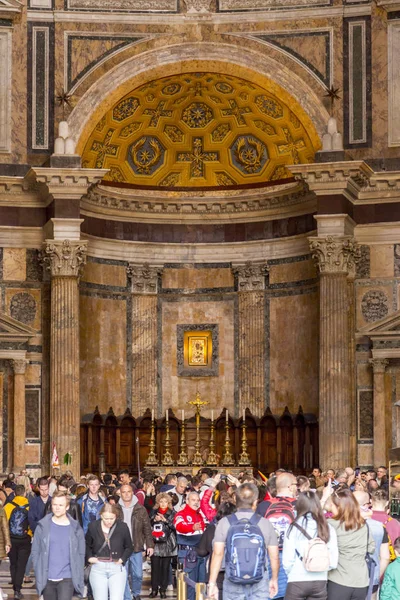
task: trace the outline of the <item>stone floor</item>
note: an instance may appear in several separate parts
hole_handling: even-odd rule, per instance
[[[7,600],[14,599],[12,587],[9,583],[10,582],[9,563],[8,559],[2,561],[0,568],[0,588],[3,592],[4,598],[6,598],[5,594],[9,595],[8,596]],[[150,571],[145,569],[144,573],[141,597],[145,600],[147,599],[151,590],[150,587]],[[26,600],[38,600],[34,584],[28,584],[23,586],[22,592]],[[173,592],[168,590],[167,594],[168,600],[176,600],[176,595],[175,590]]]

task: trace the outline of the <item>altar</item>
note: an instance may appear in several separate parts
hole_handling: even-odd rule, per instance
[[[107,471],[115,473],[122,469],[128,469],[131,474],[136,474],[146,468],[164,474],[170,472],[197,473],[201,467],[217,468],[222,472],[235,474],[243,470],[256,472],[260,471],[266,475],[280,466],[296,473],[311,471],[313,465],[318,463],[318,423],[314,414],[304,414],[300,406],[298,413],[290,413],[287,408],[279,415],[273,414],[268,407],[261,417],[253,415],[248,407],[239,415],[228,412],[224,407],[209,413],[212,418],[205,418],[200,409],[200,416],[194,404],[194,410],[175,413],[171,408],[160,417],[148,409],[140,417],[133,417],[128,408],[123,415],[116,415],[111,407],[105,415],[96,408],[93,414],[84,415],[81,425],[81,473]],[[248,460],[243,455],[243,442]]]

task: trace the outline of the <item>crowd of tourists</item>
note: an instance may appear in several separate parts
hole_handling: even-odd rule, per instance
[[[44,600],[71,600],[75,596],[97,600],[140,600],[144,568],[151,569],[151,598],[164,598],[176,585],[175,573],[178,566],[184,570],[191,582],[207,582],[207,597],[216,600],[264,600],[271,598],[290,600],[372,600],[400,600],[400,528],[395,500],[390,505],[388,496],[400,499],[400,474],[389,481],[386,467],[364,472],[347,468],[336,472],[330,468],[324,473],[316,466],[309,476],[297,476],[281,468],[266,477],[262,473],[242,472],[237,477],[207,468],[200,469],[196,476],[173,472],[162,479],[156,471],[146,470],[137,477],[131,477],[128,471],[85,475],[76,482],[69,471],[59,477],[41,477],[35,482],[24,472],[17,476],[11,472],[0,488],[0,558],[9,557],[11,580],[16,600],[23,599],[23,586],[31,584],[33,570],[37,593]],[[194,600],[194,587],[188,585],[188,600]]]

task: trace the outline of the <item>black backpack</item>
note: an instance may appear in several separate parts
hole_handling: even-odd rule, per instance
[[[15,507],[11,513],[9,521],[9,525],[10,533],[11,537],[18,538],[23,538],[27,536],[28,532],[29,525],[28,516],[28,505],[21,506],[16,503],[12,501],[11,503]]]

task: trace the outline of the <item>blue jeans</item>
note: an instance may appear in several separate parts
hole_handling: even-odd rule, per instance
[[[94,600],[122,600],[123,598],[127,574],[126,569],[122,564],[118,564],[114,562],[99,562],[92,565],[89,579],[91,586]]]
[[[264,578],[260,581],[254,584],[248,585],[244,585],[232,583],[226,576],[223,583],[223,598],[229,600],[267,600],[269,597],[269,581],[268,574],[266,572]]]
[[[126,564],[126,569],[127,577],[124,596],[124,600],[131,600],[132,596],[135,597],[140,595],[142,585],[143,571],[143,565],[142,552],[137,552],[132,554]],[[132,595],[131,592],[129,582],[129,574],[131,578],[132,591]]]
[[[203,557],[198,557],[196,564],[193,568],[189,568],[185,565],[185,561],[187,550],[182,550],[178,549],[178,563],[182,563],[184,571],[191,580],[197,583],[206,582],[206,576],[205,561]],[[192,586],[187,586],[187,600],[195,600],[195,590]]]

